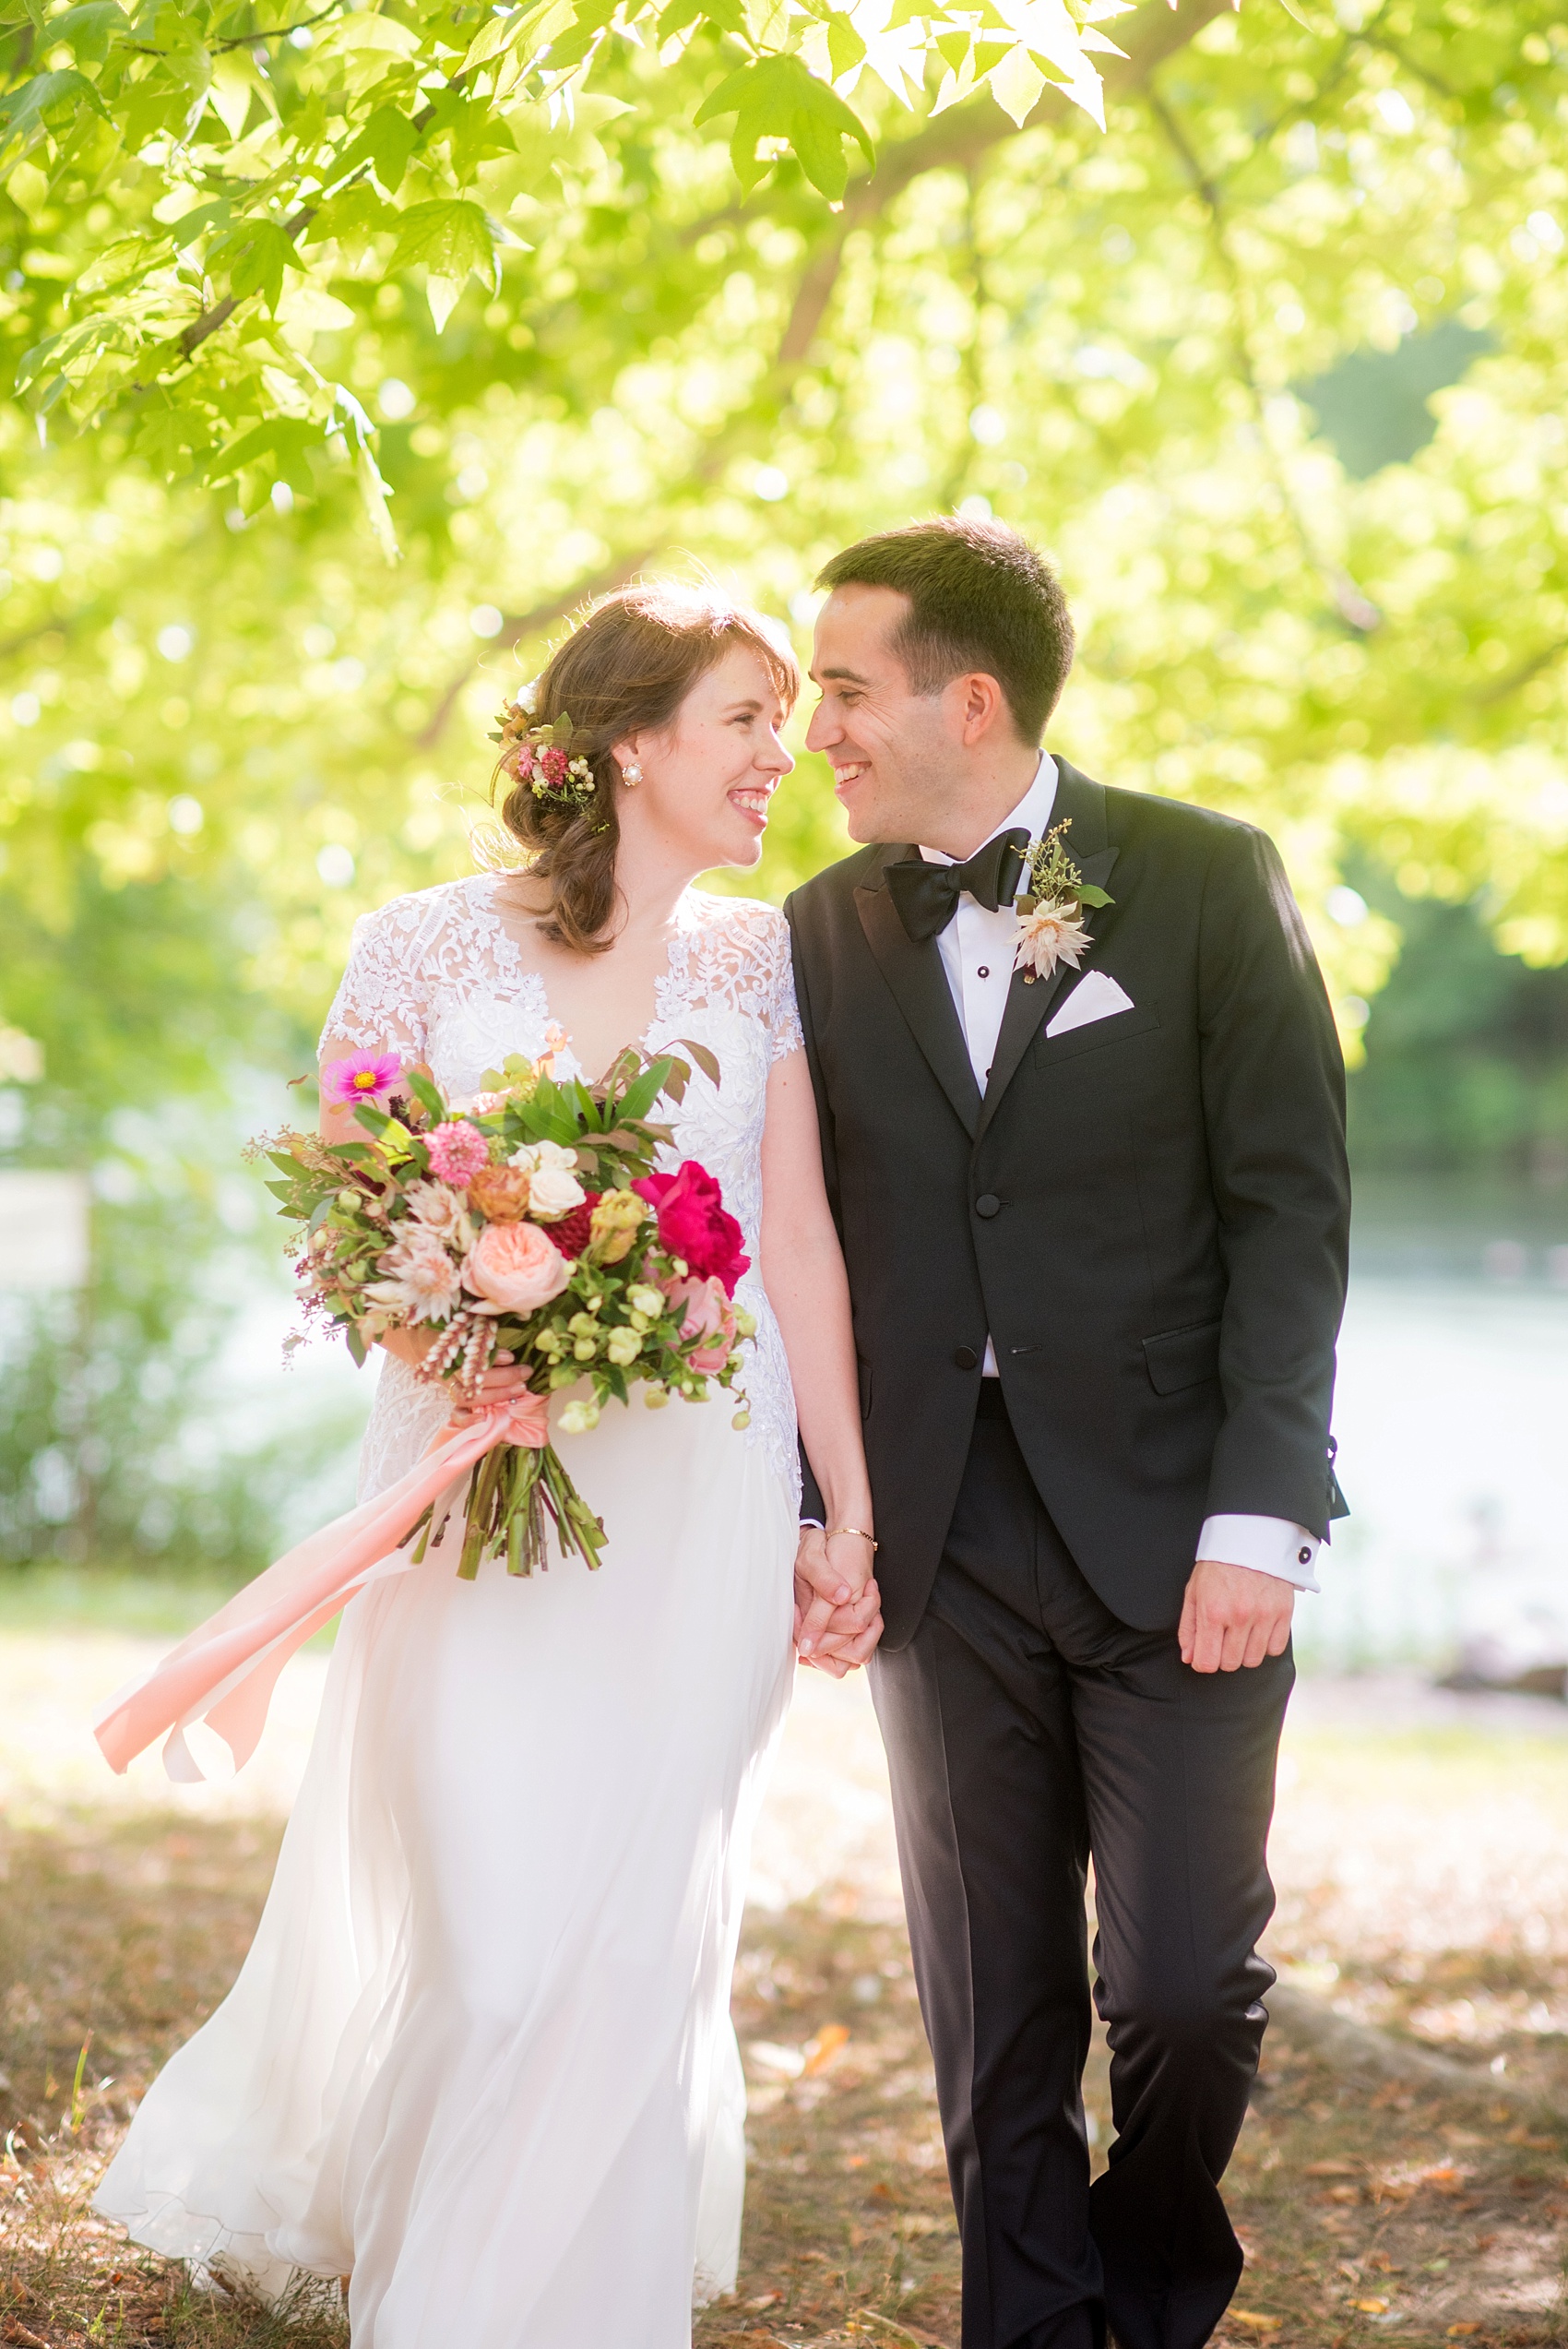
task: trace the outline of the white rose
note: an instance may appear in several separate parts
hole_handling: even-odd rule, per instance
[[[547,1168],[566,1171],[574,1170],[577,1160],[574,1149],[546,1140],[519,1148],[511,1157],[510,1164],[532,1174],[539,1170]]]
[[[575,1174],[560,1167],[541,1166],[529,1174],[529,1212],[536,1221],[563,1217],[583,1203],[586,1193]]]

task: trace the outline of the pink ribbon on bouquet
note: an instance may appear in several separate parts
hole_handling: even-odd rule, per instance
[[[547,1399],[528,1393],[509,1405],[486,1410],[463,1427],[444,1432],[415,1467],[394,1485],[308,1537],[263,1571],[150,1670],[110,1699],[92,1723],[97,1740],[116,1774],[165,1732],[164,1766],[171,1779],[190,1783],[204,1777],[183,1736],[184,1729],[200,1718],[229,1744],[237,1771],[251,1758],[262,1734],[273,1688],[286,1661],[369,1581],[408,1570],[414,1561],[405,1544],[416,1523],[449,1485],[500,1443],[540,1450],[549,1442]]]

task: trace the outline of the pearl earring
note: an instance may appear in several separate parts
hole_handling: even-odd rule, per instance
[[[628,786],[634,787],[641,781],[643,773],[639,763],[632,762],[625,765],[622,770],[622,780]]]

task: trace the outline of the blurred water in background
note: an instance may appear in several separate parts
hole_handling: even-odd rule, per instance
[[[1350,1296],[1342,1342],[1336,1420],[1341,1479],[1352,1509],[1319,1566],[1324,1595],[1298,1608],[1298,1654],[1305,1669],[1355,1670],[1398,1661],[1449,1667],[1463,1648],[1501,1676],[1568,1662],[1568,1191],[1383,1179],[1358,1184]]]
[[[1487,1644],[1498,1675],[1568,1662],[1568,1192],[1384,1179],[1359,1184],[1350,1300],[1341,1349],[1336,1423],[1340,1477],[1352,1508],[1319,1563],[1323,1594],[1298,1606],[1297,1652],[1303,1670],[1337,1673],[1413,1663],[1442,1671]],[[353,1497],[353,1447],[346,1438],[368,1413],[375,1369],[356,1373],[342,1349],[317,1342],[280,1367],[289,1303],[274,1293],[249,1316],[235,1348],[234,1384],[284,1419],[338,1420],[347,1431],[343,1454],[295,1496],[286,1531],[294,1539]]]

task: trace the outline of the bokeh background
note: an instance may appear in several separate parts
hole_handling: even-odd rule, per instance
[[[1342,5],[1336,17],[1261,6],[1203,21],[1098,128],[1079,109],[1022,132],[987,98],[913,127],[864,70],[857,101],[885,117],[882,161],[835,212],[788,160],[742,203],[717,137],[690,131],[696,49],[621,96],[587,99],[551,157],[555,196],[514,190],[508,217],[529,230],[491,289],[471,279],[437,334],[426,277],[343,236],[266,321],[279,399],[301,365],[348,388],[375,422],[399,556],[388,563],[348,469],[284,435],[217,485],[177,461],[135,399],[86,430],[14,401],[0,418],[0,1163],[82,1174],[92,1186],[88,1285],[44,1289],[37,1251],[18,1239],[0,1310],[0,1554],[7,1562],[237,1577],[344,1485],[365,1382],[319,1357],[283,1377],[279,1232],[239,1144],[260,1125],[309,1111],[312,1046],[360,910],[469,869],[486,805],[490,722],[588,592],[639,570],[709,570],[809,640],[815,566],[855,534],[934,509],[996,513],[1049,549],[1073,597],[1084,650],[1051,737],[1094,774],[1238,813],[1279,838],[1329,977],[1348,1052],[1361,1214],[1338,1433],[1353,1503],[1302,1643],[1338,1663],[1447,1652],[1482,1612],[1558,1611],[1562,1499],[1551,1459],[1568,1318],[1568,591],[1565,38],[1547,9]],[[30,149],[0,197],[15,342],[66,321],[92,219]],[[781,799],[756,887],[775,898],[844,847],[824,763],[805,757]]]
[[[488,823],[489,726],[587,596],[638,573],[711,574],[809,643],[816,566],[856,534],[937,510],[1000,516],[1049,551],[1074,602],[1082,653],[1050,739],[1096,776],[1240,815],[1278,839],[1324,964],[1347,1053],[1358,1210],[1336,1425],[1349,1518],[1298,1617],[1306,1689],[1280,1951],[1355,2018],[1503,2074],[1568,2032],[1559,1778],[1568,1604],[1568,28],[1536,0],[1247,0],[1240,11],[1157,0],[1113,22],[1106,130],[1050,89],[1021,124],[930,49],[912,9],[867,0],[839,86],[880,142],[834,200],[775,139],[742,194],[719,125],[694,120],[736,42],[718,17],[668,9],[647,39],[609,39],[576,106],[517,101],[503,136],[415,156],[403,202],[466,188],[490,224],[482,263],[396,237],[397,157],[338,194],[191,363],[148,364],[158,334],[211,314],[218,180],[271,167],[267,140],[309,105],[335,30],[267,42],[242,11],[210,84],[109,153],[90,107],[9,126],[0,189],[0,1647],[8,1659],[13,1831],[42,1873],[7,1953],[17,2071],[46,2128],[106,1979],[101,1967],[40,1987],[74,1909],[46,1888],[90,1878],[93,1917],[216,1854],[223,1931],[160,1959],[175,1988],[124,2031],[128,2075],[182,2035],[242,1950],[292,1763],[245,1798],[243,1850],[216,1809],[141,1781],[130,1810],[101,1809],[80,1721],[135,1660],[349,1496],[369,1378],[325,1350],[282,1366],[290,1284],[246,1136],[313,1110],[313,1046],[360,911],[471,869]],[[901,1961],[870,1723],[817,1689],[800,1715],[765,1878],[749,1996],[858,2033]],[[845,848],[824,764],[804,755],[780,796],[755,888],[776,899]],[[16,20],[6,71],[97,70],[91,7]],[[1557,2340],[1555,2249],[1515,2293],[1430,2327]],[[398,105],[415,9],[386,8],[350,54],[356,103]],[[764,2087],[806,2127],[811,2038],[753,2019]],[[1321,2337],[1352,2321],[1329,2260]],[[871,1938],[834,1990],[837,1932]],[[946,2338],[938,2284],[916,2340]],[[113,295],[113,334],[70,340]],[[1317,2150],[1359,2180],[1373,2152]]]

